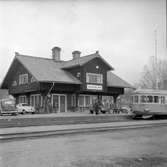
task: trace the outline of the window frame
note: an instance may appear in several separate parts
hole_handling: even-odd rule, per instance
[[[39,96],[40,98],[40,107],[44,106],[43,105],[43,98],[41,94],[34,94],[30,95],[30,105],[35,107],[38,106],[38,104],[37,106],[35,101],[38,96],[38,102],[39,100]],[[33,99],[33,100],[32,101],[32,99]]]
[[[19,98],[19,103],[27,103],[28,101],[27,100],[27,96],[25,95],[20,95]],[[24,99],[24,100],[23,101],[23,99]]]
[[[86,73],[86,83],[91,83],[91,84],[103,84],[103,74],[98,74],[98,73]],[[94,80],[97,80],[97,82],[96,81],[92,81],[93,79],[89,77],[96,77],[96,79],[94,78]]]
[[[25,74],[20,74],[19,77],[19,85],[27,84],[28,82],[28,74],[27,73]]]

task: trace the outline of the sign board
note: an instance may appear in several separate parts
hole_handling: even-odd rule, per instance
[[[87,89],[92,90],[102,90],[102,85],[97,85],[87,84]]]

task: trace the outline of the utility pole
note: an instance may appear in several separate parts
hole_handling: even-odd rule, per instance
[[[155,28],[154,35],[154,61],[155,75],[155,88],[158,89],[158,64],[157,51],[157,31]]]

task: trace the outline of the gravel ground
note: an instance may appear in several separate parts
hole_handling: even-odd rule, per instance
[[[0,167],[167,167],[167,127],[155,127],[157,128],[152,128],[116,131],[112,132],[96,133],[80,135],[54,136],[46,138],[30,139],[7,142],[0,142]]]

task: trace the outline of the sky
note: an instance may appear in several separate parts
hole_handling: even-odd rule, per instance
[[[114,73],[131,84],[139,82],[143,66],[148,63],[150,57],[154,55],[155,30],[157,30],[157,54],[159,59],[167,59],[166,48],[166,4],[165,0],[91,0],[69,0],[41,1],[43,0],[25,1],[0,1],[0,83],[3,80],[15,56],[15,52],[19,52],[21,54],[42,57],[51,58],[51,49],[55,46],[62,48],[61,55],[61,60],[68,60],[72,59],[72,51],[77,50],[82,51],[81,56],[82,56],[94,53],[98,50],[100,55],[110,64],[115,68]]]

